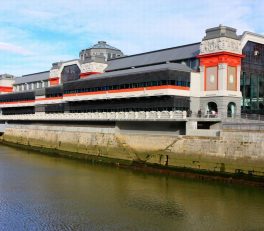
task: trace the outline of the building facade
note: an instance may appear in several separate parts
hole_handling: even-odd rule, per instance
[[[5,115],[47,113],[85,113],[140,112],[144,111],[165,112],[186,111],[195,116],[230,117],[239,116],[241,112],[264,114],[263,102],[264,90],[264,37],[255,33],[245,32],[239,36],[234,28],[220,25],[206,30],[206,34],[201,42],[128,56],[124,56],[121,50],[113,47],[102,41],[87,49],[81,51],[78,59],[54,63],[49,71],[42,72],[9,79],[8,85],[9,89],[13,89],[13,93],[0,95],[0,103],[1,113]]]
[[[242,51],[244,56],[242,60],[241,85],[241,91],[243,96],[242,105],[242,111],[255,113],[264,114],[264,48],[263,37],[258,35],[247,32],[241,37],[252,37],[251,40],[247,39]]]

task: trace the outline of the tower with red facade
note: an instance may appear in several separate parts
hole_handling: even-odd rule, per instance
[[[204,114],[217,113],[223,116],[234,116],[240,113],[241,100],[240,83],[241,60],[243,56],[240,40],[236,33],[236,29],[229,27],[220,25],[219,27],[211,28],[206,30],[206,35],[203,39],[200,46],[200,52],[198,56],[200,63],[200,74],[199,81],[200,95],[199,103],[200,109]]]

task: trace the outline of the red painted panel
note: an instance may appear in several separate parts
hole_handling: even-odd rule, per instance
[[[53,78],[49,78],[50,86],[54,86],[59,84],[59,77],[51,77]]]
[[[144,89],[148,90],[152,90],[169,89],[186,90],[191,90],[189,89],[191,88],[182,86],[168,85],[163,85],[161,86],[155,86],[143,88],[133,88],[125,89],[113,90],[105,91],[91,92],[73,93],[68,94],[64,94],[65,97],[77,96],[86,95],[102,94],[111,93],[134,92],[140,91],[144,91]]]
[[[36,101],[34,100],[23,100],[25,101],[21,101],[9,102],[1,102],[0,104],[4,104],[3,105],[7,104],[11,104],[24,103],[33,103]]]
[[[48,100],[52,100],[63,99],[63,97],[61,96],[57,97],[53,97],[45,98],[37,98],[36,101],[41,101]]]
[[[196,57],[200,59],[200,65],[205,67],[218,65],[220,63],[227,63],[228,65],[235,66],[241,65],[241,60],[244,56],[244,55],[232,53],[230,52],[220,52],[216,53],[202,55],[199,55]]]
[[[107,92],[112,93],[116,93],[127,92],[131,92],[144,91],[144,88],[142,87],[140,88],[134,88],[124,89],[114,90],[110,90]]]
[[[146,90],[154,90],[167,89],[171,89],[184,90],[188,90],[191,88],[183,86],[167,85],[161,85],[163,86],[158,86],[146,87]]]
[[[80,78],[85,78],[90,76],[91,75],[97,74],[101,74],[101,72],[84,72],[86,73],[81,73],[80,76]]]
[[[13,92],[13,87],[1,86],[0,87],[0,92]]]
[[[240,65],[241,65],[241,59],[246,56],[245,55],[232,53],[230,52],[216,52],[218,53],[214,53],[201,55],[199,55],[196,57],[200,59],[200,65],[203,66],[204,66],[204,89],[206,92],[206,68],[209,67],[217,66],[217,68],[220,63],[225,63],[229,66],[233,66],[236,67]],[[218,80],[218,75],[217,77],[217,82]]]

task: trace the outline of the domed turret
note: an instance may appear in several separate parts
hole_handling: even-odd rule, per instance
[[[109,45],[109,43],[108,45],[106,41],[98,41],[98,43],[89,48],[92,49],[110,49],[120,51],[120,50],[112,46]]]
[[[94,60],[95,60],[98,62],[105,62],[110,59],[114,59],[123,56],[123,55],[122,51],[106,43],[108,42],[105,41],[98,41],[98,43],[94,45],[87,49],[81,51],[80,54],[80,59],[84,62],[88,62]]]

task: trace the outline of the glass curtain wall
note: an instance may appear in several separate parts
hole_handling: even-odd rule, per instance
[[[243,50],[243,53],[245,56],[242,61],[241,82],[241,90],[243,97],[241,104],[242,108],[242,112],[251,113],[264,114],[264,45],[252,42],[247,42]]]

